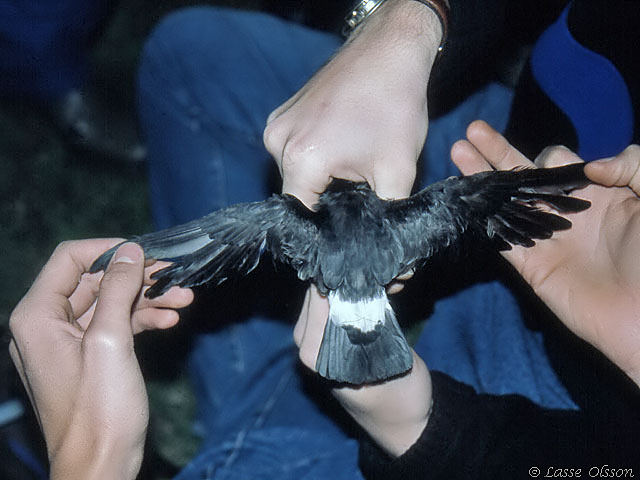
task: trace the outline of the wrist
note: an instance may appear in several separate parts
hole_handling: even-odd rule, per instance
[[[384,40],[385,43],[398,44],[405,48],[410,44],[420,49],[425,57],[434,61],[445,35],[443,19],[434,8],[430,8],[421,1],[415,0],[386,0],[381,4],[357,27],[353,31],[347,40],[347,44],[363,37],[370,41],[375,39]]]
[[[364,72],[363,83],[383,82],[384,88],[389,92],[400,95],[401,99],[389,98],[390,102],[396,101],[409,102],[416,105],[422,103],[425,110],[427,102],[427,88],[433,65],[437,56],[440,39],[440,24],[436,15],[419,2],[412,0],[386,0],[378,10],[353,32],[333,61],[342,64],[341,72]]]
[[[54,454],[50,455],[50,476],[51,480],[63,479],[67,480],[82,479],[136,479],[142,462],[144,447],[144,439],[133,445],[129,442],[107,441],[84,438],[77,442],[65,442]]]

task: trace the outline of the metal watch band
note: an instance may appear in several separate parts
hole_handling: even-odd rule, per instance
[[[360,0],[345,18],[345,24],[342,31],[342,35],[346,36],[365,20],[369,16],[375,12],[375,10],[386,0]],[[449,8],[447,3],[443,0],[414,0],[421,3],[434,12],[438,18],[441,25],[442,33],[442,38],[438,49],[438,53],[442,53],[448,32],[448,24]]]
[[[360,24],[380,6],[385,0],[361,0],[355,5],[351,11],[345,18],[345,24],[342,31],[342,35],[346,36]]]

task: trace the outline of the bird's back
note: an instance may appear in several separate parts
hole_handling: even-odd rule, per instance
[[[384,214],[384,202],[368,188],[355,184],[355,187],[341,191],[329,191],[322,196],[318,205],[317,216],[320,234],[318,249],[319,272],[316,284],[321,286],[321,290],[337,290],[345,300],[354,300],[372,296],[397,275],[399,245]]]

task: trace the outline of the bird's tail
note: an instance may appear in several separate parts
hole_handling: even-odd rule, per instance
[[[412,368],[413,360],[412,352],[400,328],[384,291],[379,297],[366,299],[356,302],[348,302],[340,298],[339,293],[333,292],[329,295],[330,305],[330,312],[316,363],[316,369],[321,376],[333,381],[357,385],[382,381],[404,373]]]

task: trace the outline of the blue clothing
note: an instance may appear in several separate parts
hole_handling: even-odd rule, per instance
[[[183,222],[232,203],[263,199],[272,191],[267,181],[275,166],[261,142],[267,115],[296,91],[325,62],[340,44],[338,38],[259,13],[201,7],[176,12],[164,20],[151,35],[142,55],[139,80],[140,119],[149,147],[150,185],[154,218],[158,229]],[[241,322],[229,317],[230,325],[198,337],[189,362],[200,406],[198,426],[204,438],[202,453],[177,478],[258,479],[361,479],[357,464],[357,445],[347,423],[333,419],[339,412],[324,391],[308,394],[308,378],[297,367],[297,351],[292,338],[292,326],[273,318],[256,316]],[[438,302],[415,348],[429,365],[469,384],[481,392],[520,393],[547,407],[576,408],[549,364],[540,334],[525,328],[515,297],[499,282],[480,283]],[[483,118],[500,130],[506,126],[512,93],[500,85],[490,85],[446,116],[432,122],[423,156],[423,183],[429,183],[459,173],[449,159],[449,149],[456,140],[464,137],[465,129],[472,119]]]
[[[80,88],[85,80],[88,72],[88,60],[89,38],[106,15],[109,3],[104,0],[39,0],[35,2],[27,0],[0,0],[0,96],[24,95],[46,102],[56,100],[72,89]]]
[[[634,117],[630,92],[623,76],[609,59],[586,48],[573,38],[566,20],[572,5],[568,5],[558,20],[543,33],[536,43],[531,56],[531,67],[534,78],[544,92],[561,110],[570,119],[578,138],[578,155],[586,161],[598,159],[617,155],[633,141]]]

